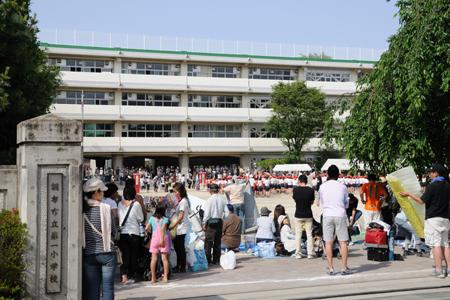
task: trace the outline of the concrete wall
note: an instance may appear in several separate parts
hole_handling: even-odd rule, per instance
[[[0,210],[7,209],[5,210],[10,210],[18,207],[17,202],[17,180],[18,182],[17,173],[17,165],[1,165],[0,168]]]

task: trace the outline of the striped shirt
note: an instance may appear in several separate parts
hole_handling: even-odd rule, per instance
[[[85,230],[85,236],[86,246],[83,253],[86,255],[94,254],[103,253],[105,252],[103,246],[103,238],[99,234],[94,231],[89,223],[86,221],[84,222]],[[101,228],[101,224],[100,207],[98,206],[93,206],[88,209],[85,213],[89,220],[100,233],[102,232]],[[111,222],[111,236],[112,234],[111,241],[111,252],[113,251],[114,247],[113,239],[115,230],[117,230],[114,222]],[[111,218],[112,221],[112,215]]]

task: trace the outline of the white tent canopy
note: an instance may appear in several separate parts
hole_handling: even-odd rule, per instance
[[[323,166],[322,165],[321,171],[325,171],[332,165],[336,165],[339,169],[341,171],[347,171],[351,169],[351,165],[349,160],[347,159],[328,159]],[[362,166],[360,166],[359,169],[362,169]]]
[[[307,164],[278,164],[280,165],[276,165],[273,169],[274,172],[303,172],[312,171],[312,168]]]

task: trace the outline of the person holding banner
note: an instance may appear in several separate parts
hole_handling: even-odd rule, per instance
[[[424,231],[426,244],[432,248],[435,265],[436,276],[440,278],[444,278],[448,275],[447,269],[442,270],[441,265],[443,258],[446,263],[446,268],[450,268],[450,250],[448,240],[448,236],[450,228],[449,201],[450,203],[450,186],[447,169],[443,166],[439,164],[435,164],[428,170],[429,176],[432,180],[421,197],[416,196],[409,191],[400,192],[400,196],[406,196],[421,204],[425,204],[425,220]]]

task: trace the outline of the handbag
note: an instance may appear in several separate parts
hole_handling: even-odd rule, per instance
[[[115,251],[116,253],[116,260],[118,265],[122,265],[123,263],[122,253],[119,247],[116,247]]]
[[[170,234],[173,241],[176,238],[177,234],[177,230],[178,224],[176,225],[171,229],[170,230]],[[175,217],[171,219],[171,223],[170,227],[175,222],[177,218]]]

